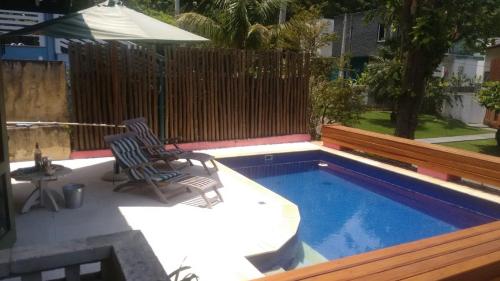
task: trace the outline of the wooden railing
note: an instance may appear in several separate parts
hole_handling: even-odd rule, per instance
[[[386,135],[338,125],[325,125],[322,130],[322,136],[323,144],[328,147],[342,147],[360,151],[407,163],[413,164],[419,167],[440,173],[456,176],[500,187],[500,157],[496,157],[432,144]]]
[[[443,235],[373,251],[323,263],[265,277],[254,281],[295,281],[303,280],[313,281],[358,280],[494,280],[500,276],[500,221],[495,222]]]
[[[0,251],[0,279],[16,277],[20,277],[22,281],[42,281],[42,273],[58,269],[64,272],[64,278],[54,280],[61,280],[74,281],[78,280],[125,281],[166,281],[170,280],[144,237],[139,230],[130,231],[65,242],[60,244],[31,247],[21,247]],[[84,273],[80,272],[80,264],[100,263],[98,272]]]

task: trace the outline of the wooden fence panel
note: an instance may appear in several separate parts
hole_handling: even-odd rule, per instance
[[[213,141],[265,137],[308,132],[309,59],[307,55],[275,51],[246,51],[242,50],[168,47],[164,49],[165,76],[161,75],[159,57],[153,49],[131,48],[116,43],[108,44],[70,44],[69,51],[71,69],[73,116],[74,122],[120,125],[123,120],[144,116],[156,134],[163,130],[168,137],[181,137],[184,142]],[[105,135],[124,131],[117,127],[76,127],[72,133],[72,150],[102,149],[106,147],[103,141]],[[163,79],[165,92],[164,104],[159,104],[159,79]],[[162,115],[167,120],[158,120]]]
[[[185,142],[227,140],[274,136],[290,134],[307,133],[308,131],[309,59],[308,55],[274,51],[249,51],[222,49],[203,49],[166,47],[165,52],[165,79],[167,92],[165,102],[166,114],[165,131],[169,137],[181,137]]]
[[[145,117],[155,132],[159,132],[158,111],[158,89],[157,80],[158,76],[156,56],[153,50],[130,48],[115,43],[111,44],[70,44],[69,53],[71,68],[71,88],[73,108],[73,121],[80,123],[95,123],[100,124],[121,125],[123,120],[139,117]],[[101,149],[106,147],[103,140],[104,135],[122,132],[123,128],[76,126],[72,133],[72,150],[81,150]]]

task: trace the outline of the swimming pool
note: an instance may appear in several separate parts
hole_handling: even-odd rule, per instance
[[[500,218],[500,208],[497,204],[439,186],[322,151],[301,152],[217,159],[222,163],[246,176],[295,203],[299,208],[301,219],[297,237],[328,259],[335,259],[433,236],[493,221]]]

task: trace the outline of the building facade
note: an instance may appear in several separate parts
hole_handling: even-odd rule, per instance
[[[68,41],[63,39],[58,39],[46,36],[30,36],[17,36],[5,39],[1,42],[2,46],[0,52],[1,58],[9,60],[55,60],[67,62],[68,58],[66,51]],[[2,34],[52,19],[59,15],[44,13],[9,10],[0,10],[0,34]]]
[[[350,13],[345,17],[344,15],[340,15],[333,18],[333,29],[338,38],[331,44],[332,50],[332,56],[340,57],[343,43],[344,45],[345,54],[350,57],[350,71],[349,76],[356,77],[363,71],[364,67],[368,62],[370,57],[376,55],[379,48],[385,41],[389,33],[386,27],[377,19],[369,21],[365,21],[366,12]],[[345,39],[344,36],[344,23],[346,24],[345,31]]]
[[[331,55],[338,58],[341,54],[343,41],[344,45],[345,54],[350,57],[350,65],[351,71],[350,76],[354,78],[362,72],[370,57],[374,56],[378,54],[378,50],[391,35],[390,29],[384,25],[382,21],[375,17],[373,20],[366,21],[366,12],[350,13],[346,16],[340,15],[333,18],[333,30],[337,37],[336,41],[332,42],[331,47]],[[462,44],[458,43],[451,48],[436,71],[434,75],[444,77],[451,77],[455,75],[464,75],[467,79],[481,82],[485,68],[484,61],[484,56],[478,53],[474,53],[466,50]],[[344,20],[346,25],[345,32],[345,38],[343,38],[344,30]]]
[[[459,77],[468,80],[467,83],[479,83],[483,81],[484,73],[484,68],[485,58],[483,54],[471,51],[466,48],[462,42],[457,42],[450,48],[437,69],[441,72],[441,77],[446,78]]]

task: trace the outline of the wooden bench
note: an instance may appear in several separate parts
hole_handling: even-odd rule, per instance
[[[343,280],[473,280],[477,281],[486,280],[499,280],[500,272],[500,221],[495,222],[447,234],[365,253],[294,270],[258,279],[258,281],[279,281],[322,280],[326,281]]]
[[[500,158],[453,148],[406,139],[338,125],[325,125],[322,129],[322,137],[323,145],[327,147],[339,149],[349,149],[356,150],[415,165],[419,168],[419,172],[447,180],[450,176],[455,177],[461,177],[482,183],[500,187]]]

